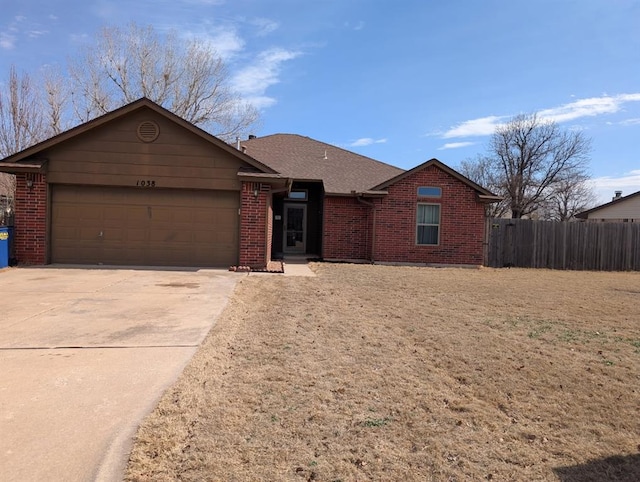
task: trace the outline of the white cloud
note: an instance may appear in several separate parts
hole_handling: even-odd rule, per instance
[[[640,125],[640,118],[632,118],[621,121],[619,124],[624,126],[639,125]]]
[[[27,34],[30,38],[37,38],[50,32],[46,31],[47,30],[30,30],[32,31],[28,31]]]
[[[274,48],[262,52],[258,55],[254,62],[240,70],[232,79],[232,84],[239,93],[248,101],[260,109],[275,104],[275,99],[265,96],[266,90],[271,86],[280,82],[279,76],[282,63],[294,59],[302,53],[279,48]]]
[[[349,146],[354,147],[369,146],[367,145],[386,143],[388,139],[384,138],[379,139],[367,138],[361,138],[352,142]]]
[[[446,143],[442,146],[437,149],[438,150],[443,150],[461,148],[473,145],[476,144],[473,142],[455,142],[451,143]]]
[[[614,191],[619,190],[623,191],[623,196],[631,194],[640,190],[640,170],[632,170],[618,177],[605,176],[591,179],[591,182],[595,189],[600,203],[605,203],[610,201],[614,195]]]
[[[537,112],[541,119],[553,121],[560,123],[577,120],[581,118],[616,113],[620,111],[626,103],[635,102],[640,102],[640,92],[630,94],[621,94],[613,96],[606,95],[579,100],[556,107],[541,110]],[[485,136],[493,134],[496,128],[511,116],[489,116],[465,121],[439,135],[443,139]]]
[[[53,14],[50,14],[48,17],[49,19],[54,21],[59,19],[59,17]]]
[[[261,36],[265,36],[273,32],[278,29],[280,25],[278,22],[265,18],[256,18],[249,21],[250,24],[258,28],[256,35]]]
[[[15,46],[16,40],[15,36],[7,32],[0,32],[0,48],[7,50],[12,50]]]
[[[481,118],[475,119],[463,122],[457,126],[450,129],[440,136],[445,139],[452,138],[482,136],[490,135],[494,133],[496,127],[500,125],[500,121],[507,118],[504,116],[488,116]]]
[[[245,45],[244,41],[239,35],[236,29],[230,26],[223,26],[214,28],[209,31],[202,32],[188,31],[183,31],[182,36],[186,38],[195,39],[206,44],[219,55],[222,59],[229,60],[243,50]]]
[[[605,95],[597,97],[582,99],[553,108],[542,110],[538,112],[541,118],[561,123],[585,117],[590,117],[605,114],[612,114],[618,112],[625,103],[631,102],[640,101],[640,94],[620,94],[622,95],[611,96]]]
[[[244,99],[257,109],[262,110],[272,106],[277,103],[276,99],[272,97],[266,96],[248,96]]]

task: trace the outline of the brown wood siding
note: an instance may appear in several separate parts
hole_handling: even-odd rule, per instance
[[[141,109],[55,146],[42,155],[48,159],[48,182],[55,184],[73,184],[135,187],[139,181],[154,181],[157,188],[206,189],[240,191],[240,183],[237,177],[238,169],[248,166],[228,152],[216,146],[149,109]],[[154,142],[146,143],[138,138],[137,129],[142,121],[153,121],[159,126],[159,136]]]
[[[59,263],[159,266],[226,266],[238,264],[238,223],[239,193],[232,191],[183,190],[147,188],[100,187],[55,185],[52,194],[51,244],[52,262]]]

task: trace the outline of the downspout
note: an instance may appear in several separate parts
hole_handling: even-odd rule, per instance
[[[376,236],[375,238],[376,230],[376,210],[374,202],[365,201],[362,197],[358,196],[357,199],[360,203],[370,207],[372,210],[372,228],[371,237],[372,235],[371,243],[371,247],[370,260],[373,265],[375,262],[374,258],[375,248],[375,244]]]

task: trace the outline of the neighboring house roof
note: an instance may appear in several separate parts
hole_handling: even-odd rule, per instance
[[[41,169],[43,162],[38,163],[31,160],[25,162],[28,158],[65,141],[142,108],[148,108],[165,117],[220,148],[235,155],[243,161],[261,171],[273,174],[275,170],[243,153],[220,139],[178,116],[154,102],[146,98],[142,98],[129,104],[89,121],[7,157],[0,162],[0,171],[10,172],[31,171]]]
[[[585,219],[592,217],[597,218],[598,211],[603,211],[608,210],[613,207],[617,207],[639,196],[640,196],[640,191],[615,199],[609,202],[577,214],[576,213],[576,218]],[[592,214],[596,214],[596,216],[591,216]],[[640,211],[638,215],[640,218]]]
[[[383,190],[401,180],[411,175],[416,172],[431,166],[435,166],[468,186],[477,192],[479,199],[484,202],[491,202],[503,200],[503,198],[492,193],[441,162],[435,158],[419,165],[392,178],[387,180],[380,184],[372,187],[371,191],[378,191]]]
[[[404,172],[404,170],[332,145],[303,136],[292,134],[275,134],[262,137],[251,138],[241,144],[246,148],[246,153],[267,165],[284,176],[295,180],[322,181],[327,194],[350,194],[354,191],[360,193],[368,190],[388,179]]]

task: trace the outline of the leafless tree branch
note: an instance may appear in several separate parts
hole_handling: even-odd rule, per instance
[[[151,27],[140,27],[131,23],[127,28],[106,28],[101,31],[94,44],[85,47],[80,56],[70,66],[73,89],[72,97],[74,110],[80,121],[86,121],[142,97],[146,97],[169,109],[177,115],[227,140],[243,134],[258,121],[259,114],[253,107],[244,103],[232,90],[229,76],[223,61],[215,51],[197,40],[183,41],[174,34],[161,36]]]

